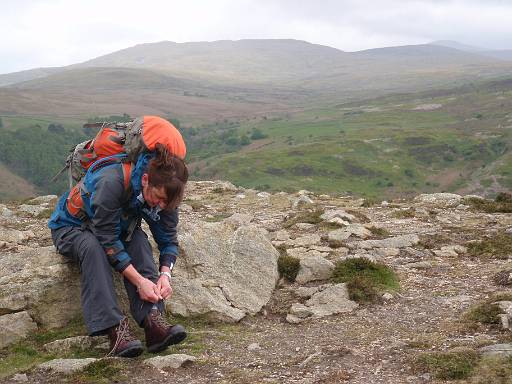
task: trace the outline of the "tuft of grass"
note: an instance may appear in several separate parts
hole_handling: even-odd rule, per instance
[[[504,259],[508,259],[512,254],[512,236],[506,233],[500,232],[492,237],[487,239],[475,242],[472,242],[467,245],[469,255],[476,257],[487,258]]]
[[[350,298],[355,301],[362,303],[366,303],[379,302],[382,291],[394,291],[399,289],[399,281],[394,271],[385,265],[380,263],[376,263],[366,258],[353,258],[337,262],[333,274],[332,280],[337,283],[346,283]]]
[[[55,209],[50,208],[46,208],[38,214],[36,216],[37,219],[46,219],[50,218],[54,210]]]
[[[473,384],[487,384],[491,383],[496,384],[507,384],[512,382],[512,356],[506,357],[487,357],[482,359],[476,367],[471,382]]]
[[[390,235],[389,231],[384,228],[378,227],[373,227],[373,226],[369,228],[370,232],[372,232],[372,234],[378,237],[385,238],[390,236]]]
[[[478,322],[484,324],[498,324],[500,320],[499,321],[498,315],[502,313],[502,311],[498,305],[496,304],[486,302],[478,305],[470,309],[466,316],[467,319],[473,321]]]
[[[338,248],[345,247],[345,243],[343,241],[331,239],[328,243],[330,248]]]
[[[367,208],[371,207],[379,203],[380,202],[376,199],[372,198],[365,198],[362,203],[361,206]]]
[[[289,282],[294,282],[300,268],[300,259],[290,256],[281,254],[278,259],[278,271],[280,276],[286,278]]]
[[[478,361],[478,354],[474,350],[468,349],[462,349],[445,352],[438,352],[422,353],[413,358],[412,365],[414,370],[418,372],[428,372],[434,375],[436,379],[447,380],[467,379],[472,374]]]
[[[495,201],[495,202],[500,203],[512,203],[512,195],[511,193],[501,192],[496,196]]]
[[[433,249],[438,248],[444,244],[448,244],[452,242],[452,236],[442,233],[434,233],[436,234],[424,235],[420,235],[420,240],[418,244],[419,245],[426,249]]]
[[[505,294],[498,294],[472,307],[464,314],[463,319],[467,321],[490,325],[500,324],[500,321],[498,315],[503,312],[495,302],[502,301],[512,301],[512,294]]]
[[[302,223],[317,224],[323,221],[320,216],[324,213],[322,209],[316,209],[318,210],[302,212],[286,220],[283,225],[284,228],[288,228],[292,226],[297,223]]]
[[[504,286],[508,286],[512,285],[512,279],[510,278],[512,273],[512,269],[507,269],[497,273],[493,276],[493,280],[497,285]]]
[[[407,208],[409,209],[404,209],[393,211],[391,215],[394,218],[400,219],[413,218],[415,217],[415,212],[414,208]]]
[[[510,194],[503,193],[498,195],[495,201],[477,198],[469,198],[464,201],[471,206],[473,210],[489,213],[512,213],[512,201],[506,196]]]
[[[73,375],[77,381],[81,381],[99,383],[108,383],[117,382],[124,379],[122,372],[126,367],[125,363],[117,359],[111,359],[105,358],[92,363],[79,372]]]

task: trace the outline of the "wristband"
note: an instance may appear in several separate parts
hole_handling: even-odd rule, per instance
[[[171,282],[171,274],[168,272],[160,272],[160,276],[164,275],[167,276],[167,277],[169,281],[170,284]]]

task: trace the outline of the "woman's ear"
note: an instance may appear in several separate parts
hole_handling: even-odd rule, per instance
[[[147,173],[142,174],[141,183],[143,187],[147,187],[149,183],[149,178]]]

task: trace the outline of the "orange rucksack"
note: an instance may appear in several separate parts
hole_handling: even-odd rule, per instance
[[[67,169],[69,170],[69,179],[71,189],[74,181],[78,182],[85,174],[91,165],[99,159],[118,154],[126,153],[129,162],[135,162],[141,153],[154,151],[157,143],[165,145],[172,154],[184,160],[186,153],[186,147],[180,132],[168,120],[155,116],[143,116],[127,123],[111,122],[89,123],[83,126],[87,128],[100,128],[95,138],[81,143],[70,150],[71,154],[67,158],[65,167],[56,175],[54,179]]]

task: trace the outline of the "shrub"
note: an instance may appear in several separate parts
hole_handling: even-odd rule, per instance
[[[477,198],[469,198],[465,200],[466,204],[470,205],[474,210],[489,213],[512,213],[512,201],[507,199],[509,194],[502,193],[497,196],[495,201]]]
[[[300,260],[294,257],[282,254],[278,257],[278,271],[280,276],[286,278],[289,282],[294,282],[299,270],[300,266]]]
[[[411,218],[415,217],[415,212],[414,208],[410,208],[403,210],[404,209],[393,211],[391,215],[394,218],[400,219]]]
[[[502,232],[497,234],[490,238],[475,242],[469,243],[467,247],[468,249],[468,253],[472,256],[486,258],[507,259],[512,253],[512,236],[506,233]]]
[[[415,357],[413,364],[414,369],[422,372],[426,371],[431,373],[437,378],[443,380],[449,380],[464,379],[469,377],[473,371],[478,360],[478,355],[474,350],[466,349],[462,350],[443,352],[439,352],[423,353]]]
[[[347,288],[351,299],[362,303],[369,302],[375,302],[380,300],[380,292],[388,290],[395,290],[399,289],[399,282],[397,276],[390,268],[383,264],[373,262],[366,258],[351,258],[336,263],[332,278],[335,283],[347,283]]]

